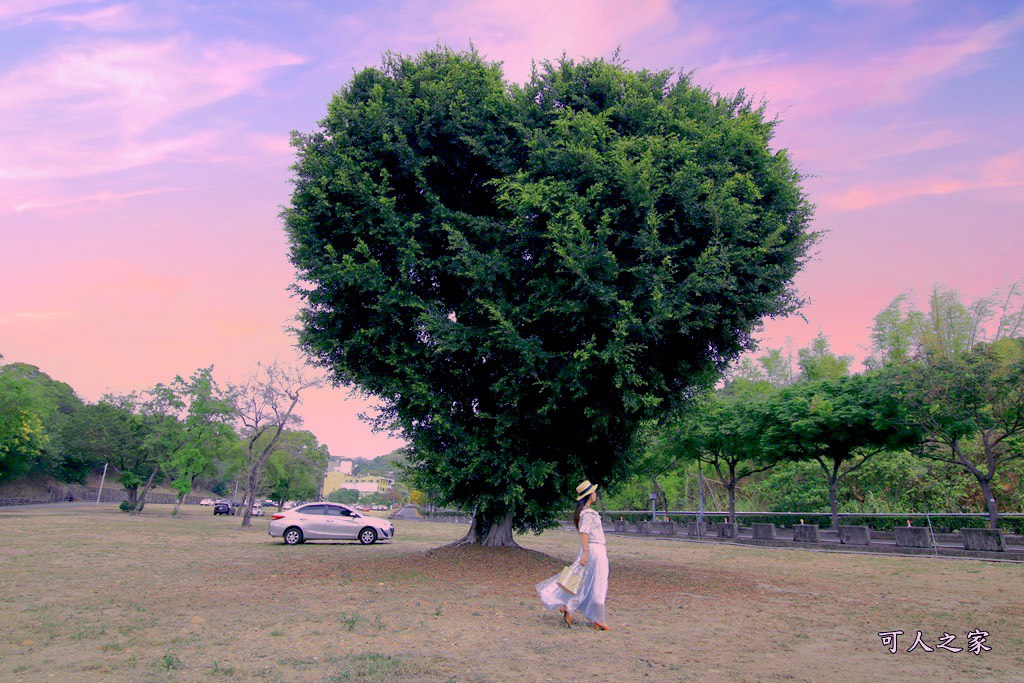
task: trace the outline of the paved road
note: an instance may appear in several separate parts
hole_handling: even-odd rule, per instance
[[[70,502],[65,501],[61,502],[23,504],[15,505],[0,506],[0,510],[7,511],[21,509],[35,509],[58,508],[69,508],[95,506],[95,501],[76,501]],[[109,505],[114,504],[107,502],[101,502],[100,505]]]

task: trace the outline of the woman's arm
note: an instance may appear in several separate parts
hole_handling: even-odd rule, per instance
[[[583,550],[580,560],[581,566],[585,567],[588,561],[589,541],[589,533],[580,533]]]

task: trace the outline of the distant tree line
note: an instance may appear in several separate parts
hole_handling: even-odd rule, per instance
[[[227,497],[241,496],[244,526],[250,525],[251,503],[268,495],[277,500],[317,497],[330,453],[311,432],[300,429],[300,420],[295,411],[304,390],[320,383],[297,370],[276,364],[262,365],[243,383],[222,386],[214,379],[212,366],[196,370],[190,377],[176,376],[172,381],[127,394],[107,394],[94,404],[81,400],[69,384],[55,380],[35,366],[17,362],[0,365],[0,484],[27,478],[51,478],[61,482],[82,483],[104,463],[127,494],[123,510],[140,513],[153,486],[166,485],[178,494],[175,514],[184,498],[198,486]]]
[[[853,357],[834,354],[824,333],[796,352],[776,348],[742,360],[718,387],[699,396],[686,409],[657,425],[651,424],[638,445],[643,454],[635,476],[621,484],[604,503],[615,509],[646,508],[649,492],[656,492],[661,509],[691,508],[698,493],[695,478],[698,469],[714,483],[709,494],[735,518],[736,509],[817,511],[828,505],[836,527],[839,512],[987,512],[990,528],[998,528],[1000,510],[1020,512],[1024,503],[1024,311],[1020,282],[994,295],[965,304],[957,292],[937,285],[929,295],[927,311],[916,310],[908,294],[900,295],[875,317],[871,335],[872,347],[863,372],[850,373]]]

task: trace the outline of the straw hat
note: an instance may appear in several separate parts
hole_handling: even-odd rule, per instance
[[[589,480],[586,480],[576,487],[577,496],[576,500],[579,501],[587,497],[592,493],[597,490],[598,486],[596,483],[592,485]]]

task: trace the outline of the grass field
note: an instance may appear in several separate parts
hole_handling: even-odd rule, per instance
[[[180,519],[169,517],[170,506],[153,505],[138,517],[126,516],[112,506],[0,510],[0,613],[0,681],[701,681],[791,681],[1024,680],[1024,566],[976,561],[836,554],[608,536],[611,571],[608,611],[611,633],[566,627],[538,603],[532,585],[553,574],[575,554],[576,536],[559,530],[519,539],[524,550],[437,549],[465,533],[463,526],[398,521],[396,541],[363,547],[353,543],[312,543],[288,548],[266,534],[266,518],[254,519],[255,529],[240,530],[237,517],[213,517],[209,508],[188,508]],[[942,650],[906,652],[920,629],[928,646],[936,648],[944,631],[957,637],[951,646],[967,647],[967,633],[976,628],[990,633],[980,655]],[[897,654],[890,654],[877,633],[902,629]]]

